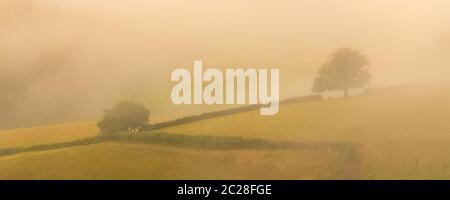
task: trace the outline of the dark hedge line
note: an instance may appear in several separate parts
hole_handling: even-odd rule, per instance
[[[337,151],[348,155],[352,155],[358,151],[358,146],[351,143],[311,143],[289,142],[280,143],[262,139],[258,139],[237,137],[226,137],[203,135],[192,135],[161,133],[147,133],[143,132],[139,133],[117,132],[113,133],[103,133],[97,136],[68,142],[38,145],[27,147],[23,147],[0,149],[0,156],[4,156],[27,152],[52,150],[56,149],[87,145],[96,144],[103,142],[112,141],[127,143],[136,143],[162,145],[174,147],[215,150],[229,150],[260,149],[272,150],[283,149],[303,150],[307,149],[319,151]]]
[[[73,141],[47,144],[38,145],[26,147],[16,147],[12,148],[0,149],[0,156],[4,156],[11,155],[19,153],[23,153],[27,152],[38,151],[52,150],[57,149],[70,147],[87,145],[99,143],[105,141],[105,138],[97,136],[95,137],[87,138]]]
[[[225,150],[238,149],[274,149],[282,147],[277,143],[261,139],[248,139],[240,137],[224,137],[201,135],[196,135],[194,136],[181,134],[157,133],[125,133],[120,133],[108,134],[104,136],[109,140],[118,141],[128,143],[138,143],[153,144],[184,148],[209,149]]]
[[[282,147],[279,144],[261,139],[247,139],[240,137],[228,137],[206,136],[192,136],[180,134],[156,133],[139,133],[118,132],[114,133],[103,133],[97,136],[68,142],[64,142],[23,147],[0,149],[0,156],[4,156],[35,151],[44,151],[86,145],[97,144],[102,142],[113,141],[127,143],[137,143],[163,145],[184,148],[209,149],[225,150],[238,149],[274,149]]]
[[[205,113],[200,115],[190,116],[173,120],[171,121],[158,123],[154,124],[150,124],[142,128],[143,131],[157,130],[160,129],[183,124],[190,123],[202,120],[229,115],[245,112],[256,110],[260,109],[263,105],[248,105],[250,106],[245,106],[221,111],[217,111]],[[298,97],[284,100],[280,101],[280,105],[282,105],[312,101],[322,100],[323,99],[321,95],[309,95],[311,96]]]
[[[357,144],[345,142],[334,143],[328,142],[310,142],[306,143],[298,142],[276,142],[268,140],[256,138],[247,138],[230,136],[226,137],[206,135],[190,135],[160,132],[156,133],[148,132],[134,133],[118,132],[116,133],[105,134],[104,137],[107,140],[129,143],[136,143],[153,144],[170,146],[184,148],[209,149],[223,150],[242,149],[268,149],[272,150],[281,149],[286,149],[303,150],[307,149],[321,151],[330,151],[351,152],[359,148]]]

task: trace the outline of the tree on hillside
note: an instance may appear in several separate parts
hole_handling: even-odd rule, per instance
[[[318,93],[326,91],[338,90],[342,90],[347,98],[348,94],[349,95],[348,91],[352,88],[357,88],[362,87],[370,83],[371,77],[368,68],[367,68],[370,64],[366,56],[362,54],[358,51],[350,48],[341,48],[332,53],[329,57],[329,59],[319,70],[318,75],[314,81],[314,84],[311,91]]]
[[[149,120],[150,111],[142,104],[138,103],[128,100],[123,100],[117,104],[111,109],[106,110],[105,109],[103,119],[98,123],[98,127],[102,130],[100,131],[104,132],[125,131],[133,129],[137,129],[147,124]]]

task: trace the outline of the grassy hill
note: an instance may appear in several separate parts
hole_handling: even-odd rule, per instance
[[[288,150],[276,151],[242,150],[223,151],[186,149],[163,147],[158,145],[136,144],[124,144],[111,142],[87,146],[67,148],[49,151],[24,153],[12,156],[0,157],[0,179],[231,179],[278,179],[282,178],[295,179],[341,178],[339,165],[334,165],[340,160],[335,152],[319,153],[315,151],[302,151]]]
[[[194,134],[211,134],[225,136],[233,136],[254,137],[274,140],[289,141],[357,141],[384,138],[390,140],[394,138],[403,139],[418,137],[422,139],[425,137],[435,139],[448,138],[450,134],[449,130],[450,126],[449,120],[450,114],[450,85],[439,85],[435,86],[418,86],[404,87],[376,94],[352,97],[285,105],[281,107],[279,113],[273,116],[261,116],[257,110],[240,114],[227,116],[163,129],[168,132]],[[429,132],[436,133],[429,136]]]
[[[16,129],[10,130],[0,130],[0,149],[16,147],[25,147],[43,144],[47,144],[54,143],[71,141],[94,136],[99,133],[96,123],[91,122],[82,123],[64,124],[43,126],[31,128]]]
[[[224,136],[232,136],[255,137],[279,141],[324,142],[349,142],[361,144],[362,173],[360,178],[369,179],[381,179],[400,178],[411,179],[434,178],[450,178],[450,105],[450,84],[428,84],[380,90],[372,94],[348,98],[342,98],[287,105],[281,107],[278,115],[268,117],[259,115],[258,111],[250,112],[192,123],[168,128],[163,130],[170,133],[199,134],[212,134]]]
[[[50,151],[30,152],[0,157],[0,179],[348,179],[450,179],[450,96],[450,84],[442,83],[374,90],[366,95],[347,98],[341,98],[286,105],[281,106],[279,114],[272,116],[260,116],[258,110],[199,121],[167,128],[158,131],[187,135],[230,136],[239,136],[245,138],[259,138],[280,143],[291,142],[312,143],[350,143],[358,146],[357,158],[350,161],[340,152],[334,149],[307,148],[303,149],[272,149],[222,150],[176,147],[164,145],[109,142],[84,146],[65,148]],[[5,131],[0,131],[0,148],[26,146],[68,141],[97,135],[98,131],[93,124],[74,124]]]

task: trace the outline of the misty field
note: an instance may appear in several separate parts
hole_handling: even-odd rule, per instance
[[[95,123],[89,122],[84,123],[63,124],[43,126],[31,128],[27,128],[8,130],[0,130],[0,149],[6,148],[19,147],[25,147],[44,144],[49,144],[53,143],[64,142],[81,139],[97,135],[99,131]]]
[[[165,129],[164,131],[175,133],[194,134],[215,134],[223,136],[232,136],[255,137],[279,141],[324,142],[349,142],[361,145],[361,171],[359,179],[446,179],[450,178],[450,117],[450,90],[448,84],[430,84],[386,89],[366,95],[348,98],[342,98],[288,105],[282,106],[278,115],[269,118],[260,116],[257,111],[250,112],[192,123]]]
[[[326,153],[319,153],[315,151],[303,151],[287,150],[277,151],[243,150],[224,151],[198,150],[162,147],[157,145],[127,144],[110,142],[82,147],[75,147],[49,151],[27,153],[11,156],[0,157],[0,179],[281,179],[306,179],[341,178],[342,168],[339,164],[341,160],[337,154],[332,152]]]
[[[279,114],[271,117],[260,116],[257,110],[194,122],[153,131],[154,132],[167,132],[170,139],[176,142],[181,138],[196,141],[194,136],[205,136],[210,139],[232,136],[257,139],[276,143],[329,144],[353,144],[357,146],[354,158],[348,160],[349,154],[335,149],[318,147],[298,149],[206,149],[199,145],[195,147],[170,145],[170,142],[162,143],[147,143],[109,142],[44,151],[29,152],[0,157],[0,179],[450,179],[450,86],[445,83],[371,90],[366,95],[344,98],[329,99],[281,106]],[[12,147],[23,147],[44,144],[58,143],[96,136],[98,131],[94,123],[83,123],[1,131],[1,149]],[[135,133],[143,135],[147,133]]]
[[[423,1],[417,0],[357,0],[335,1],[300,0],[279,1],[239,0],[218,1],[202,0],[103,1],[54,0],[0,0],[0,179],[450,179],[450,0]],[[278,72],[276,78],[270,78],[270,103],[280,102],[279,112],[270,116],[260,116],[260,105],[251,105],[254,96],[263,103],[265,80],[261,74],[265,69]],[[226,71],[238,71],[246,69],[246,75],[228,79]],[[231,104],[227,88],[236,90],[236,104]],[[188,70],[187,76],[177,78],[172,72]],[[197,60],[202,62],[202,73],[195,73]],[[238,103],[241,90],[248,101]],[[218,76],[209,76],[208,69],[217,72]],[[214,96],[215,101],[202,101]]]

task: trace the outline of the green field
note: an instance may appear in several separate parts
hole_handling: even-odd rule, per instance
[[[358,146],[357,158],[350,161],[340,151],[333,149],[288,149],[210,150],[198,148],[171,147],[166,145],[135,144],[111,142],[46,151],[30,152],[0,157],[0,179],[450,179],[450,100],[450,84],[430,84],[424,85],[393,88],[366,95],[347,98],[340,98],[281,106],[279,114],[272,116],[259,116],[259,110],[204,120],[168,128],[157,131],[189,135],[228,136],[240,136],[244,138],[259,138],[275,142],[324,143],[350,143]],[[69,141],[94,136],[98,133],[94,123],[87,123],[0,131],[0,148],[20,147]]]

